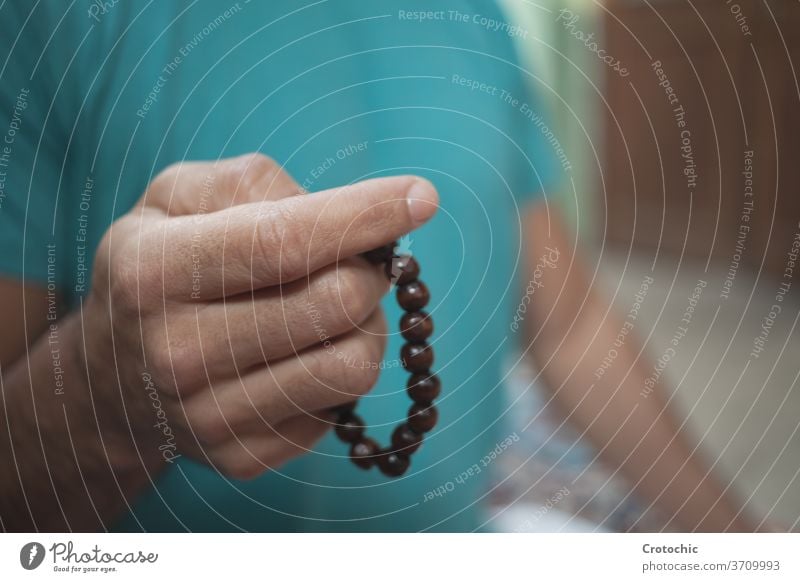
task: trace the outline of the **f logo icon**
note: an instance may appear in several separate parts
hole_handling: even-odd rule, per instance
[[[45,555],[45,549],[42,544],[35,542],[30,542],[23,546],[20,552],[20,562],[23,568],[27,570],[32,570],[40,566],[44,559]]]

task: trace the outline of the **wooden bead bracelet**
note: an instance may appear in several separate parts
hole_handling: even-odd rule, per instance
[[[428,304],[430,297],[427,287],[418,278],[421,267],[411,255],[396,255],[396,242],[363,254],[365,258],[373,264],[384,263],[387,276],[391,279],[396,279],[396,296],[399,304],[406,312],[400,320],[400,332],[406,341],[401,350],[401,361],[404,368],[411,373],[407,386],[407,393],[414,402],[410,408],[405,422],[397,426],[392,435],[390,446],[383,449],[372,439],[365,435],[365,425],[362,419],[354,413],[355,401],[331,409],[337,414],[335,431],[340,440],[350,445],[350,459],[357,467],[367,470],[376,465],[381,472],[390,477],[398,477],[405,473],[410,464],[410,456],[421,446],[424,434],[434,428],[438,419],[438,411],[432,403],[441,391],[440,379],[430,370],[434,359],[433,351],[427,340],[433,333],[433,322],[429,314],[422,310]]]

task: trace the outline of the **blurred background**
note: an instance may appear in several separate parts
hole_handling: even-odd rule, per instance
[[[559,192],[548,195],[568,219],[600,285],[624,315],[647,277],[653,280],[637,320],[636,332],[654,363],[668,348],[699,280],[706,283],[686,334],[658,377],[658,388],[671,391],[671,404],[699,449],[749,514],[800,530],[800,388],[800,338],[796,331],[800,302],[800,263],[794,266],[800,237],[800,95],[795,64],[800,56],[800,1],[786,0],[774,2],[710,0],[535,0],[505,0],[507,14],[528,33],[519,35],[520,49],[532,72],[531,82],[546,101],[554,131],[572,166]],[[669,529],[670,524],[629,495],[630,487],[600,463],[576,432],[530,420],[539,408],[531,382],[535,371],[521,369],[509,386],[522,444],[503,455],[494,498],[501,528],[513,531],[565,531]],[[566,477],[574,458],[588,458],[595,468],[580,480]]]

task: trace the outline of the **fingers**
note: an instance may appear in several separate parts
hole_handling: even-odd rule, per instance
[[[265,367],[259,367],[237,378],[215,383],[210,389],[201,390],[183,399],[182,419],[204,444],[215,445],[228,440],[238,431],[248,431],[266,424],[273,426],[286,419],[352,401],[367,393],[376,383],[386,343],[386,323],[379,309],[364,323],[363,328],[336,339],[327,346],[319,346]]]
[[[365,252],[388,243],[419,226],[432,217],[438,206],[438,194],[430,182],[412,175],[363,181],[346,187],[329,190],[304,197],[283,200],[274,205],[281,208],[281,215],[290,220],[269,226],[280,230],[282,240],[293,244],[281,246],[279,267],[276,273],[280,281],[293,280],[321,267],[346,257]]]
[[[139,264],[161,265],[163,289],[170,298],[187,300],[210,299],[294,281],[342,258],[349,257],[386,244],[415,228],[434,214],[439,198],[431,183],[419,178],[405,176],[370,180],[341,188],[264,203],[244,204],[198,217],[181,217],[151,223],[137,250]]]
[[[201,214],[222,210],[238,204],[280,199],[298,194],[301,188],[292,177],[275,161],[259,153],[253,153],[214,161],[185,161],[170,165],[154,178],[140,201],[141,205],[156,208],[170,216]]]
[[[205,457],[217,470],[230,477],[240,479],[254,478],[269,469],[278,467],[295,457],[310,451],[332,426],[330,420],[306,416],[298,416],[287,420],[272,428],[265,425],[261,429],[204,450]]]
[[[202,366],[211,377],[232,377],[237,370],[246,370],[258,364],[285,357],[343,334],[362,323],[376,310],[382,297],[389,290],[389,282],[382,268],[368,263],[363,259],[355,258],[328,266],[310,276],[287,285],[267,288],[253,293],[246,293],[196,309],[194,305],[185,305],[170,318],[175,321],[170,336],[186,338],[184,342],[195,344],[191,350],[199,360],[193,369],[200,370]]]

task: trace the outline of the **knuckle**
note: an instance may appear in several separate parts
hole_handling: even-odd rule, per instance
[[[149,226],[139,217],[127,214],[112,224],[105,232],[99,242],[94,257],[92,280],[92,287],[105,297],[117,308],[131,307],[139,310],[143,303],[160,293],[163,279],[163,258],[159,256],[148,256],[149,244],[160,231],[160,225]]]
[[[123,310],[127,312],[138,308],[141,300],[140,291],[140,274],[139,265],[134,255],[119,247],[106,256],[109,289],[114,308]]]
[[[275,180],[278,174],[282,171],[280,165],[273,159],[259,152],[254,152],[230,160],[226,166],[225,179],[229,180],[228,186],[233,192],[242,191],[249,195],[261,193],[261,189],[265,192]]]
[[[148,338],[144,346],[144,353],[148,369],[152,371],[153,375],[161,379],[172,376],[172,371],[173,359],[169,349],[165,342],[159,339],[160,335],[155,338],[152,337]]]
[[[332,343],[328,346],[315,350],[307,368],[312,377],[327,390],[332,389],[353,397],[359,397],[369,392],[376,384],[378,380],[385,346],[385,338],[379,334],[363,334],[356,338],[344,341],[340,344]]]
[[[156,192],[166,189],[172,189],[176,183],[182,167],[182,162],[177,162],[169,165],[164,168],[153,178],[147,189]]]
[[[303,379],[306,382],[311,379],[322,384],[332,384],[339,385],[335,380],[341,375],[337,371],[338,365],[336,356],[331,353],[334,344],[331,343],[329,348],[324,347],[320,349],[313,350],[306,356],[306,360],[304,364]]]
[[[309,394],[308,400],[322,402],[331,398],[332,394],[341,393],[354,397],[360,396],[369,389],[362,386],[366,381],[363,374],[369,371],[362,369],[362,363],[357,354],[350,350],[342,351],[332,342],[327,348],[315,350],[307,364],[305,369],[314,388]]]
[[[149,338],[145,346],[145,354],[148,368],[152,370],[154,376],[160,379],[165,387],[169,387],[173,392],[178,393],[199,385],[203,380],[202,366],[197,362],[197,355],[187,347],[168,343],[166,340]]]
[[[137,236],[131,236],[131,230],[139,223],[121,219],[113,224],[104,234],[95,255],[93,279],[93,286],[108,293],[111,305],[127,314],[133,311],[138,314],[162,288],[161,263],[157,260],[140,260],[139,252],[144,245],[141,237],[148,237],[149,233],[141,233]]]
[[[344,311],[347,318],[359,322],[370,312],[372,307],[370,299],[370,295],[366,282],[361,274],[352,269],[345,268],[338,270],[336,279],[337,295],[335,299],[341,306]]]
[[[320,309],[325,327],[330,329],[332,333],[338,334],[346,332],[364,320],[374,308],[373,295],[368,287],[369,282],[360,271],[345,265],[341,268],[337,267],[329,269],[314,280],[310,291],[312,303]]]
[[[198,386],[203,380],[203,367],[196,352],[184,346],[177,346],[173,344],[168,348],[169,359],[171,363],[171,370],[178,389],[186,389]]]
[[[318,280],[313,299],[314,303],[320,307],[324,315],[325,320],[321,323],[335,332],[343,331],[343,327],[342,322],[346,320],[346,315],[342,297],[344,284],[340,281],[340,277],[332,271],[325,274]]]
[[[266,215],[256,224],[254,251],[256,255],[254,262],[277,282],[284,282],[290,280],[303,273],[306,262],[305,245],[293,211],[288,205],[277,203],[270,205]]]

